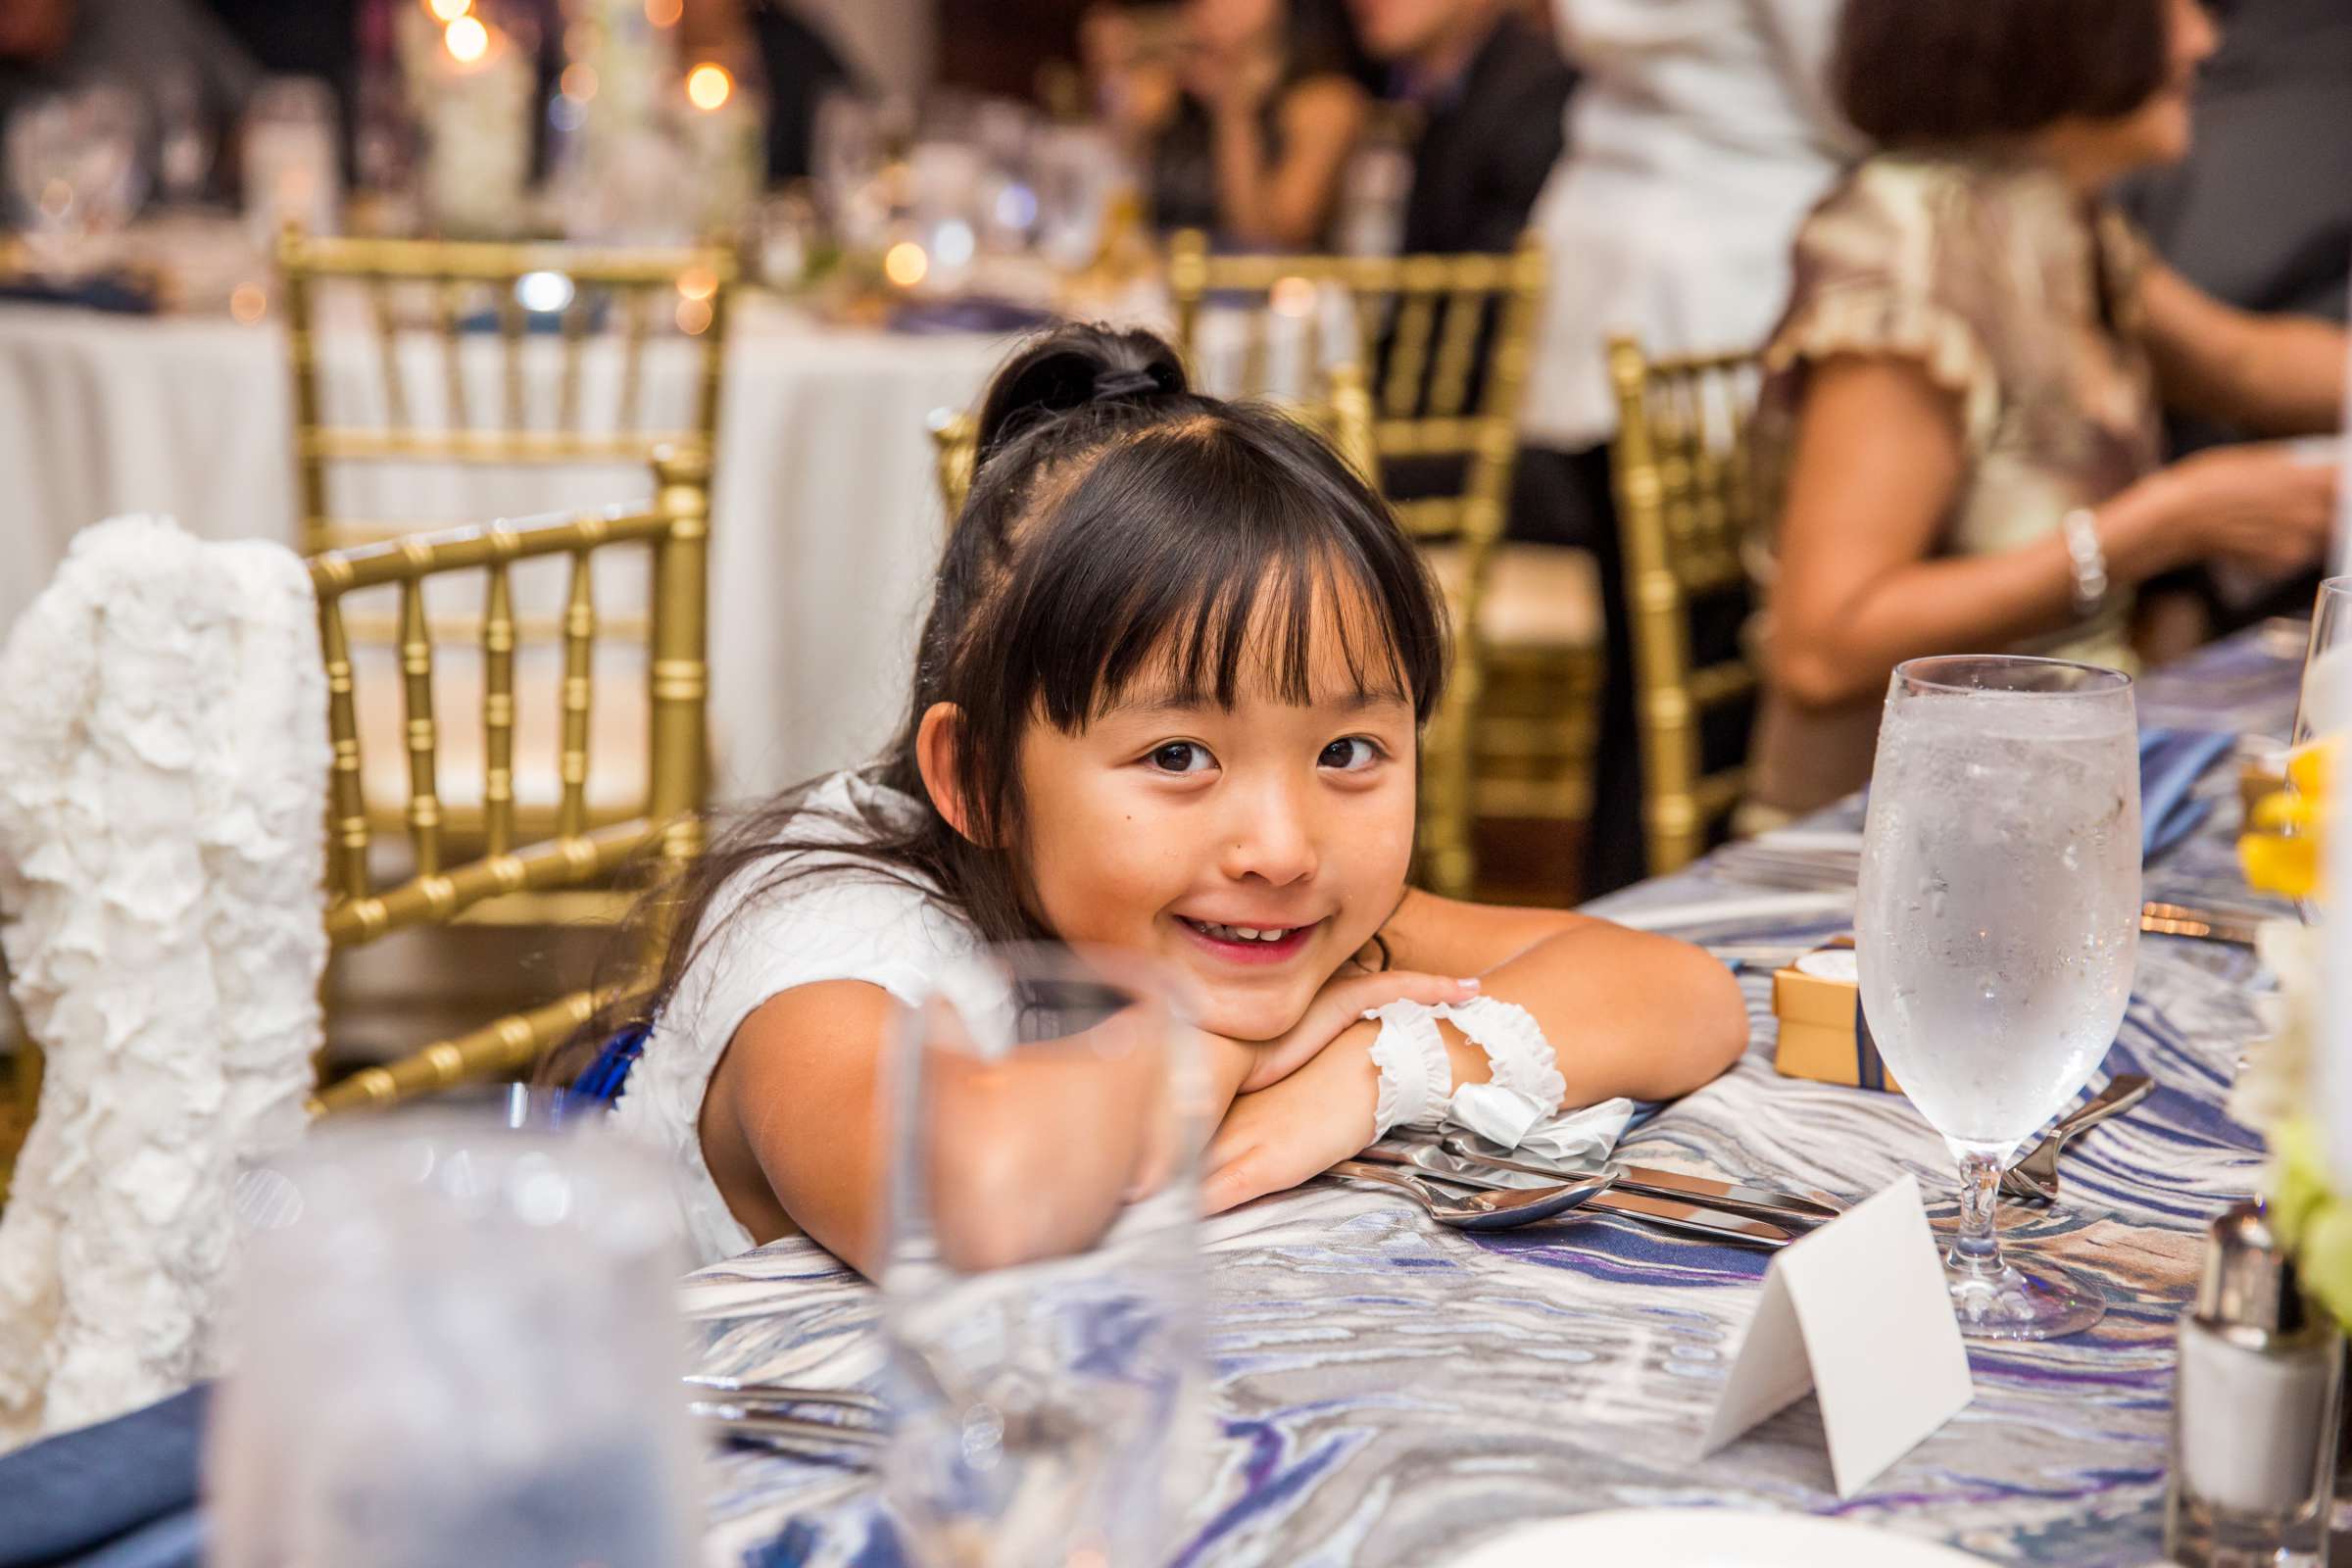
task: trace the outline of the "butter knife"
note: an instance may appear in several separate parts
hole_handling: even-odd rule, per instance
[[[2234,945],[2253,946],[2256,940],[2256,923],[2250,919],[2234,919],[2209,911],[2161,902],[2143,903],[2139,924],[2142,932],[2215,941]]]
[[[1782,1211],[1768,1217],[1739,1212],[1722,1205],[1652,1193],[1624,1191],[1622,1177],[1616,1187],[1587,1199],[1583,1207],[1611,1212],[1663,1229],[1712,1240],[1724,1240],[1775,1249],[1786,1246],[1820,1220]],[[1408,1167],[1439,1181],[1488,1191],[1513,1189],[1494,1166],[1453,1155],[1432,1144],[1406,1145],[1375,1144],[1359,1156],[1362,1160]]]

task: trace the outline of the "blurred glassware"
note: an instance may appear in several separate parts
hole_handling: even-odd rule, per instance
[[[816,108],[812,131],[812,169],[827,218],[845,248],[856,250],[877,249],[890,216],[887,199],[879,189],[888,155],[881,107],[855,93],[836,90],[823,95]]]
[[[312,77],[274,77],[256,90],[244,115],[241,153],[242,191],[249,234],[255,244],[268,250],[286,221],[299,222],[310,233],[324,234],[336,232],[340,200],[337,110],[328,84]]]
[[[1159,1562],[1202,1446],[1196,1154],[1204,1118],[1193,1042],[1156,971],[1128,954],[1011,944],[950,968],[902,1030],[887,1077],[888,1227],[879,1261],[894,1433],[883,1487],[914,1561],[966,1568]]]
[[[1054,266],[1072,272],[1095,261],[1103,244],[1106,212],[1126,176],[1115,145],[1106,133],[1087,125],[1054,125],[1041,130],[1034,143],[1029,167],[1036,205],[1035,229],[1039,250]]]
[[[204,1462],[212,1568],[333,1562],[346,1568],[494,1562],[509,1568],[664,1568],[693,1559],[699,1522],[695,1446],[678,1390],[686,1347],[672,1289],[682,1269],[668,1186],[657,1161],[606,1131],[512,1131],[478,1108],[324,1126],[284,1163],[251,1172],[238,1189],[246,1250]]]
[[[7,138],[8,181],[23,215],[28,251],[35,269],[53,275],[70,275],[103,264],[95,243],[120,231],[145,198],[146,174],[140,157],[143,116],[138,99],[124,87],[103,83],[29,100],[9,117]]]
[[[164,67],[154,85],[153,101],[156,114],[156,182],[159,195],[168,206],[184,208],[201,205],[207,197],[216,152],[214,131],[206,117],[201,81],[192,67],[180,62]]]
[[[1406,208],[1412,183],[1413,168],[1408,131],[1394,114],[1377,117],[1344,167],[1334,228],[1337,250],[1342,254],[1372,257],[1396,256],[1401,249]]]
[[[757,274],[767,287],[787,294],[804,286],[820,270],[826,250],[820,220],[808,181],[796,181],[761,201],[757,210],[753,238]]]
[[[2291,746],[2298,749],[2316,738],[2352,731],[2352,576],[2337,576],[2322,581],[2316,594],[2296,714],[2291,733]]]

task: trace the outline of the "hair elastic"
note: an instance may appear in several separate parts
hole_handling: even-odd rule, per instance
[[[1149,369],[1106,370],[1096,373],[1092,383],[1091,395],[1093,401],[1106,401],[1158,392],[1162,389],[1158,377]]]

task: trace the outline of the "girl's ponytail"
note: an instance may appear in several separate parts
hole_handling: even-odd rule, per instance
[[[1132,403],[1155,396],[1186,393],[1190,387],[1176,352],[1152,333],[1075,323],[1055,330],[1028,345],[997,374],[986,393],[978,420],[976,464],[983,465],[1004,448],[1055,416],[1093,405]]]

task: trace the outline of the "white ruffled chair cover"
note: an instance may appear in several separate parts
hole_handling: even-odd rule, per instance
[[[327,951],[322,921],[322,829],[329,750],[315,600],[300,559],[273,543],[203,544],[164,517],[125,516],[81,531],[53,583],[16,624],[0,654],[0,919],[16,1002],[47,1059],[38,1109],[0,1226],[0,1447],[108,1417],[170,1394],[212,1372],[212,1332],[233,1250],[232,1192],[242,1166],[298,1139],[321,1023],[318,987]]]

